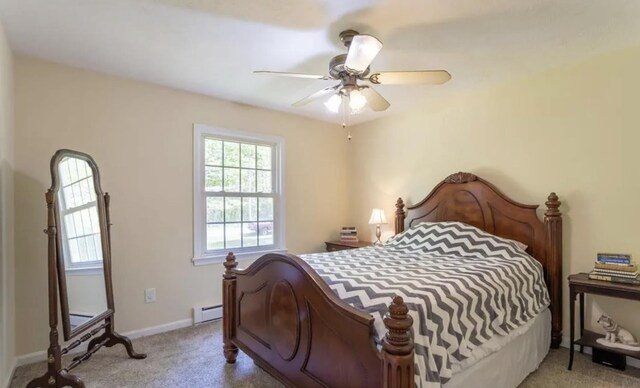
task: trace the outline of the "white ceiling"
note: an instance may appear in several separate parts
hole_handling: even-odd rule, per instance
[[[443,86],[376,86],[392,105],[386,113],[365,113],[354,118],[353,123],[374,119],[453,92],[497,83],[607,51],[640,44],[640,0],[632,0],[251,0],[0,0],[0,16],[15,51],[27,55],[230,100],[336,122],[340,119],[328,113],[319,101],[303,108],[292,108],[291,103],[334,82],[280,78],[252,74],[252,70],[262,69],[326,74],[329,59],[345,50],[337,36],[341,30],[351,28],[377,36],[385,45],[373,64],[372,70],[448,69],[454,78]]]

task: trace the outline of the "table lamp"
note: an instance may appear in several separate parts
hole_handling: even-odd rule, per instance
[[[370,225],[376,225],[376,234],[377,240],[374,244],[378,245],[382,243],[380,238],[381,236],[380,224],[388,224],[383,209],[373,208],[369,222]]]

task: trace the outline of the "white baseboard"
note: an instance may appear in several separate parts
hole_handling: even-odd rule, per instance
[[[191,326],[193,325],[193,319],[185,319],[164,324],[122,333],[120,333],[132,339],[138,338],[171,331]],[[23,355],[17,357],[14,363],[14,369],[20,366],[26,365],[46,360],[47,352],[43,350]],[[88,345],[88,341],[69,352],[69,354],[80,353],[86,351]]]
[[[640,360],[630,357],[626,357],[627,365],[638,368],[640,368]],[[569,337],[563,336],[563,337],[561,344],[559,345],[565,348],[569,348],[569,346],[570,342]],[[585,347],[584,349],[584,353],[591,355],[592,351],[591,347]],[[573,347],[578,351],[579,351],[579,346],[577,345]]]
[[[183,319],[185,320],[176,321],[164,324],[141,329],[137,330],[130,331],[122,334],[132,339],[148,336],[171,331],[191,326],[193,326],[193,319]]]
[[[9,388],[10,385],[13,378],[13,376],[17,367],[16,360],[15,356],[14,359],[12,361],[12,365],[9,371],[9,376],[8,374],[7,379],[4,383],[3,387]]]

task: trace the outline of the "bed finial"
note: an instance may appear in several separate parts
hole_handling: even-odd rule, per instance
[[[477,176],[471,173],[465,172],[458,172],[448,176],[444,181],[445,183],[458,184],[466,183],[474,181],[475,181],[479,178]]]
[[[237,262],[235,256],[232,252],[229,252],[225,259],[224,266],[226,270],[223,276],[226,279],[235,279],[235,274],[233,274],[233,270],[237,267]]]
[[[383,387],[404,388],[409,388],[414,386],[414,348],[410,330],[413,323],[413,319],[408,313],[408,308],[401,296],[396,296],[393,301],[389,306],[389,312],[383,317],[384,324],[387,329],[387,333],[382,341],[384,366],[383,379],[384,383]]]
[[[238,347],[230,340],[234,337],[236,308],[235,299],[237,277],[234,271],[237,266],[237,262],[233,253],[229,252],[224,263],[225,271],[223,275],[223,353],[228,363],[235,363],[238,352]]]
[[[561,212],[559,211],[559,207],[561,204],[558,197],[555,192],[551,192],[549,195],[545,204],[547,207],[547,211],[545,212],[545,216],[548,217],[560,216]]]
[[[545,213],[544,221],[547,234],[547,251],[546,259],[547,263],[546,280],[549,287],[551,302],[550,308],[552,313],[552,330],[551,347],[558,348],[562,340],[562,267],[563,263],[562,248],[562,214],[559,210],[561,203],[555,192],[549,194],[546,203],[547,209]]]
[[[395,215],[396,213],[395,222],[395,234],[397,234],[403,231],[404,231],[404,223],[406,215],[406,213],[404,210],[405,205],[402,199],[402,198],[399,197],[395,205],[396,206],[396,210]]]

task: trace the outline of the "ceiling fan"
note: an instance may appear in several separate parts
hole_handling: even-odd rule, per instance
[[[320,90],[292,104],[293,106],[298,107],[308,104],[313,101],[331,96],[324,104],[331,112],[338,113],[342,106],[345,115],[349,113],[359,113],[367,106],[374,111],[383,111],[389,108],[390,104],[387,100],[370,86],[364,85],[358,85],[358,81],[367,81],[373,84],[390,85],[425,84],[442,84],[448,81],[452,76],[445,70],[401,71],[393,71],[370,73],[370,65],[383,46],[378,39],[370,35],[362,35],[353,30],[347,30],[340,33],[339,37],[349,51],[345,54],[340,54],[331,59],[329,66],[329,75],[320,75],[258,70],[253,73],[322,80],[336,80],[341,82],[337,85]]]

